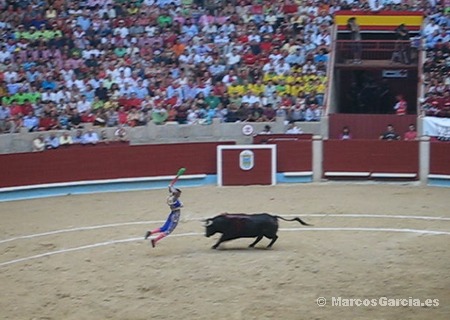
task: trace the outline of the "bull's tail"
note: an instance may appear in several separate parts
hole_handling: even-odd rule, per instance
[[[277,218],[281,219],[285,221],[297,221],[301,224],[307,226],[312,226],[312,225],[305,222],[298,217],[293,218],[291,219],[287,219],[283,217],[279,216],[274,216]]]

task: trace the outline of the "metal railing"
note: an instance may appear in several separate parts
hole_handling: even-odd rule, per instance
[[[353,59],[356,51],[360,51],[361,60],[398,60],[398,61],[406,64],[413,63],[417,63],[417,57],[418,47],[415,37],[410,40],[401,41],[397,40],[363,40],[359,41],[347,40],[337,40],[335,48],[336,51],[335,58],[336,63],[344,63],[345,61]]]

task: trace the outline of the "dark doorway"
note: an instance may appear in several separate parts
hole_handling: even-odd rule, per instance
[[[340,89],[340,95],[339,104],[337,110],[338,113],[375,114],[390,114],[394,113],[393,107],[396,102],[395,96],[399,94],[404,95],[408,103],[408,114],[416,114],[417,84],[417,79],[416,70],[412,69],[403,72],[402,70],[391,70],[371,69],[367,70],[359,69],[341,69],[339,73]]]

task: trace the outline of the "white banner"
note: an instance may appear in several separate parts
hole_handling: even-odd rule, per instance
[[[427,117],[425,117],[423,123],[423,134],[427,136],[430,136],[446,138],[450,138],[450,118]]]

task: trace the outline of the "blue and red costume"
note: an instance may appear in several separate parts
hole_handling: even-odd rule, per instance
[[[165,223],[160,227],[151,231],[147,231],[145,238],[146,239],[153,234],[157,234],[159,235],[151,240],[152,245],[154,248],[158,241],[172,233],[178,224],[180,218],[181,212],[181,208],[183,207],[183,203],[178,199],[181,194],[181,190],[170,186],[169,190],[171,194],[167,199],[167,203],[170,207],[171,211]]]

